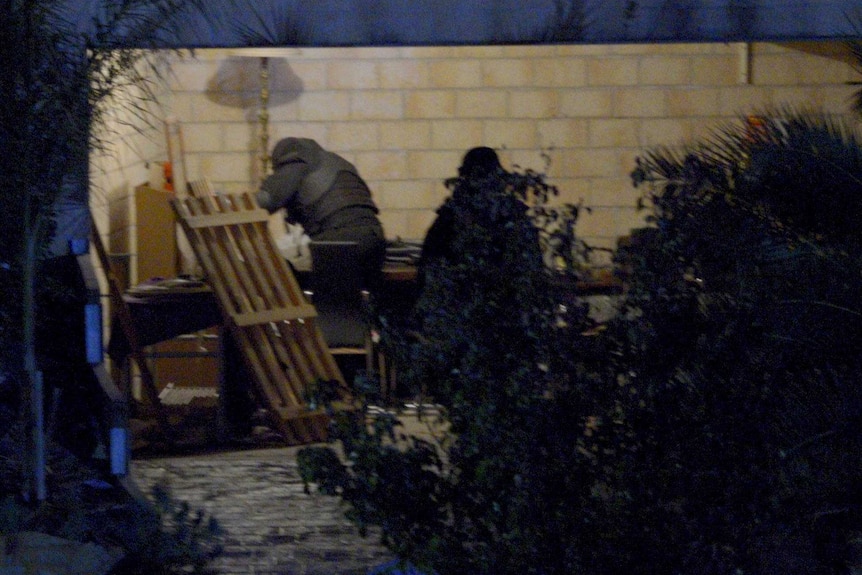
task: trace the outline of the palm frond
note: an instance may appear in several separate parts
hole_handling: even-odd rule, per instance
[[[585,31],[589,25],[584,0],[555,0],[552,23],[547,29],[536,32],[532,35],[541,41],[550,42],[579,41],[583,39]]]
[[[650,183],[643,197],[655,208],[657,219],[668,219],[680,214],[698,218],[711,217],[729,210],[750,222],[747,226],[771,237],[775,249],[792,251],[804,246],[804,251],[832,264],[837,270],[850,264],[862,248],[859,222],[862,218],[862,145],[856,132],[842,118],[822,113],[782,107],[760,110],[753,116],[758,122],[749,122],[747,116],[721,127],[698,144],[651,150],[639,159],[634,181]]]
[[[267,11],[253,5],[251,8],[253,24],[240,24],[237,32],[247,45],[260,47],[271,46],[300,46],[309,44],[310,38],[314,36],[314,31],[307,22],[300,25],[300,13],[298,8],[287,6],[274,7],[270,5]]]
[[[35,261],[47,254],[55,225],[55,211],[59,198],[73,196],[85,210],[88,185],[88,150],[111,140],[97,130],[101,116],[117,103],[110,97],[131,87],[142,88],[145,95],[151,70],[145,66],[149,52],[138,48],[151,47],[162,35],[175,33],[187,23],[185,16],[206,6],[202,0],[93,0],[74,13],[77,4],[64,0],[16,0],[5,3],[0,15],[0,32],[4,39],[0,46],[0,97],[4,103],[0,110],[0,170],[6,186],[0,197],[0,208],[7,216],[7,233],[0,237],[0,263],[14,273],[4,275],[2,287],[7,302],[1,316],[23,318],[23,333],[11,335],[30,352],[35,313],[30,304],[35,287],[44,291],[47,287],[33,285]],[[128,99],[130,109],[140,109],[139,101]]]
[[[207,10],[207,3],[202,0],[121,0],[103,2],[93,21],[92,28],[79,35],[78,42],[88,48],[89,101],[92,127],[89,144],[94,149],[108,151],[118,135],[112,126],[132,126],[137,131],[154,128],[160,89],[165,85],[170,73],[169,56],[185,53],[182,49],[167,50],[154,48],[167,37],[180,37],[184,26],[191,17],[204,16],[212,26],[218,26],[221,18],[218,12]],[[130,120],[111,123],[104,121],[109,117],[116,117],[115,108],[118,104],[114,97],[119,94],[130,94],[119,103]]]
[[[106,0],[101,3],[92,22],[93,28],[83,34],[88,47],[102,49],[133,48],[154,48],[173,38],[181,37],[190,17],[204,16],[213,27],[219,25],[217,13],[207,9],[207,3],[203,0]]]
[[[856,40],[851,40],[846,43],[847,47],[855,62],[855,68],[858,73],[862,74],[862,41]],[[862,37],[862,11],[857,11],[848,17],[851,25],[858,36]],[[852,108],[857,114],[862,115],[862,87],[854,93],[853,99]],[[862,86],[862,82],[850,82],[850,85],[858,86]]]

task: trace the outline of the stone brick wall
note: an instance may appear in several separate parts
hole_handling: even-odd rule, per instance
[[[270,53],[269,149],[281,138],[289,135],[311,137],[354,162],[371,186],[389,237],[422,238],[446,192],[441,180],[454,175],[465,150],[478,144],[499,148],[504,164],[546,171],[566,201],[581,201],[592,209],[580,221],[579,234],[592,244],[610,247],[632,228],[642,225],[642,214],[636,211],[637,192],[628,180],[637,155],[650,146],[676,145],[702,136],[722,124],[772,105],[822,109],[834,114],[848,114],[854,88],[846,82],[860,79],[838,45],[708,44],[353,48],[285,49]],[[204,50],[174,64],[170,91],[164,98],[165,112],[182,122],[189,178],[209,178],[220,192],[253,190],[260,178],[259,58],[236,51]],[[163,161],[166,156],[162,147],[146,160]],[[543,153],[551,159],[546,170]],[[116,195],[117,186],[105,186]]]

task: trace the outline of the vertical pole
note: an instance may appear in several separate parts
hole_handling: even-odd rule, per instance
[[[268,57],[261,57],[260,80],[260,108],[259,113],[261,152],[260,160],[261,166],[260,182],[267,176],[269,169],[269,128],[268,124],[269,120],[268,104],[269,100],[269,82],[270,78],[269,69],[269,61]]]
[[[738,84],[748,85],[751,84],[752,78],[752,63],[751,44],[747,42],[743,42],[738,44],[737,43],[738,63]]]
[[[37,370],[35,325],[36,319],[35,280],[37,232],[38,226],[30,225],[29,217],[32,200],[28,200],[27,204],[25,240],[26,260],[24,266],[23,304],[24,314],[24,370],[27,380],[23,387],[23,443],[25,448],[24,463],[24,480],[23,493],[26,498],[34,498],[40,501],[47,497],[45,482],[45,445],[43,412],[44,398],[42,372]]]
[[[31,419],[33,423],[31,433],[31,442],[33,449],[30,455],[32,459],[33,482],[32,493],[39,502],[47,499],[46,478],[46,459],[44,413],[44,406],[43,375],[41,371],[36,371],[33,375],[33,395],[31,399]]]

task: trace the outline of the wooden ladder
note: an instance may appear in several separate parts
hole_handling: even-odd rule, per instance
[[[141,377],[142,389],[155,413],[156,420],[165,440],[169,442],[174,442],[173,432],[166,412],[161,403],[156,385],[139,338],[127,303],[123,298],[123,287],[121,282],[111,265],[106,249],[102,241],[95,222],[91,215],[91,240],[96,249],[97,256],[105,274],[109,290],[111,306],[120,327],[130,349],[130,356],[137,366]]]
[[[323,441],[328,437],[329,415],[315,396],[315,391],[329,385],[335,392],[334,407],[347,409],[351,397],[342,375],[316,323],[316,310],[306,299],[292,271],[277,249],[268,229],[269,214],[258,206],[254,197],[247,193],[235,195],[202,195],[173,198],[171,204],[216,298],[226,325],[238,348],[244,364],[252,379],[253,390],[268,410],[270,418],[290,444],[302,444]]]

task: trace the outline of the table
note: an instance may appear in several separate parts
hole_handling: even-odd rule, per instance
[[[173,278],[160,282],[141,284],[126,291],[122,297],[128,308],[141,347],[147,347],[222,325],[224,321],[215,295],[209,286],[202,282]],[[236,399],[240,393],[231,382],[243,380],[242,365],[229,337],[225,337],[227,330],[222,329],[219,341],[219,356],[220,372],[218,378],[221,393],[234,405],[245,402]],[[413,287],[417,274],[416,265],[387,262],[382,271],[384,291],[392,297]],[[131,349],[118,325],[112,325],[107,353],[123,372],[128,372],[128,360]],[[308,277],[306,272],[296,272],[300,285]],[[190,357],[194,354],[183,354],[176,357]],[[123,378],[128,379],[128,373]]]
[[[140,345],[145,347],[183,335],[200,331],[222,323],[222,318],[213,292],[207,285],[193,288],[136,289],[132,288],[123,294],[123,298],[129,309],[134,328],[138,336]],[[108,350],[109,356],[115,361],[121,361],[131,350],[120,329],[112,326]]]
[[[154,287],[138,286],[127,291],[122,297],[128,305],[142,346],[147,346],[185,334],[193,333],[221,324],[223,320],[214,294],[208,286],[200,282],[184,284],[178,283],[170,287]],[[611,270],[602,270],[589,279],[572,283],[572,278],[560,276],[552,281],[553,287],[572,296],[582,296],[600,294],[619,294],[623,288],[622,282],[614,276]],[[385,262],[382,272],[385,293],[400,293],[411,289],[417,278],[418,270],[414,264]],[[112,335],[108,348],[109,355],[117,361],[126,356],[130,350],[119,329],[112,329]],[[306,272],[299,272],[297,276],[304,277]]]
[[[184,286],[180,285],[166,288],[140,287],[129,289],[122,297],[129,308],[141,345],[148,346],[224,324],[215,295],[208,285],[200,283]],[[383,283],[380,296],[386,300],[390,311],[408,313],[417,295],[415,291],[418,271],[414,264],[387,262],[382,269]],[[552,289],[561,304],[573,303],[577,298],[620,294],[623,289],[622,282],[609,270],[603,270],[584,280],[574,281],[571,276],[552,277]],[[236,351],[232,347],[229,337],[221,337],[220,342],[220,373],[218,379],[225,402],[235,406],[240,405],[242,414],[254,406],[245,405],[237,386],[231,381],[243,381],[242,366]],[[112,335],[108,348],[108,355],[121,365],[131,350],[120,330],[112,328]],[[308,272],[296,272],[300,283],[307,277]],[[243,414],[230,419],[243,419]],[[221,330],[221,336],[227,334],[226,330]]]

